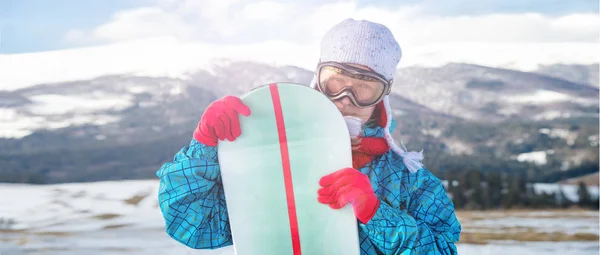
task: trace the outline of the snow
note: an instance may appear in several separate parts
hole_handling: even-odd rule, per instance
[[[458,245],[458,254],[475,255],[502,255],[509,254],[522,255],[561,254],[595,255],[599,254],[598,249],[599,246],[597,242],[496,242],[491,244],[483,245],[466,244]]]
[[[32,116],[24,116],[19,114],[15,109],[7,108],[0,108],[0,122],[2,126],[0,130],[0,138],[20,138],[28,135],[32,133],[34,128],[36,128],[46,120],[42,117]]]
[[[598,62],[598,45],[595,43],[573,43],[569,42],[561,43],[532,43],[510,42],[448,42],[430,43],[424,43],[412,45],[403,45],[403,58],[399,66],[441,66],[450,62],[459,63],[467,63],[494,67],[514,69],[522,71],[533,71],[538,70],[541,65],[549,65],[553,63],[574,64],[574,63],[591,64]]]
[[[474,151],[474,150],[473,146],[468,143],[465,142],[458,139],[450,138],[444,138],[443,140],[448,146],[449,152],[453,155],[472,155]]]
[[[560,170],[562,171],[566,171],[570,168],[571,164],[569,161],[563,161],[561,164]]]
[[[156,106],[160,103],[152,101],[141,101],[143,102],[139,102],[139,107],[142,108],[147,108]]]
[[[598,218],[593,219],[585,218],[565,218],[558,220],[554,218],[516,217],[505,217],[498,219],[492,219],[478,220],[470,223],[469,227],[483,227],[487,229],[503,232],[508,230],[502,229],[507,227],[512,228],[520,228],[515,231],[527,231],[527,228],[533,228],[538,232],[561,232],[567,234],[588,233],[600,235]],[[474,229],[470,228],[471,233]]]
[[[37,130],[52,130],[71,126],[88,124],[100,126],[120,121],[120,116],[104,113],[104,111],[119,111],[127,108],[133,105],[134,99],[132,95],[126,94],[112,94],[99,91],[94,91],[86,94],[69,94],[65,95],[55,94],[43,94],[31,95],[27,98],[32,102],[20,108],[0,108],[0,123],[2,127],[0,130],[0,138],[21,138],[31,134]]]
[[[571,117],[571,114],[567,112],[555,111],[546,111],[544,112],[532,117],[535,120],[551,120],[559,118],[567,118]]]
[[[37,84],[89,79],[105,75],[122,74],[141,75],[155,77],[168,77],[186,79],[191,72],[202,70],[214,73],[215,64],[231,61],[249,61],[279,66],[290,65],[312,70],[318,61],[319,47],[318,40],[305,45],[283,41],[269,41],[250,44],[214,44],[179,40],[172,37],[159,37],[147,39],[127,41],[102,45],[53,51],[17,54],[0,54],[0,90],[13,90]],[[558,63],[569,64],[588,64],[597,62],[598,55],[589,52],[597,52],[598,46],[594,43],[497,43],[481,42],[477,43],[453,42],[433,43],[403,44],[403,59],[398,67],[420,66],[437,67],[453,62],[458,62],[529,71],[537,70],[539,66]]]
[[[33,185],[0,183],[0,193],[5,195],[0,197],[0,219],[16,221],[9,229],[22,230],[13,232],[2,232],[0,254],[20,255],[25,254],[49,255],[56,254],[66,255],[85,254],[89,255],[110,254],[196,254],[200,255],[219,254],[234,254],[231,246],[214,250],[193,250],[166,235],[164,221],[157,202],[158,180],[128,180],[85,183],[74,183],[47,185]],[[575,211],[571,212],[535,211],[505,215],[501,212],[489,212],[473,213],[479,220],[463,222],[463,232],[486,231],[508,227],[529,227],[541,232],[561,231],[567,233],[598,233],[598,212]],[[457,247],[460,254],[541,254],[567,252],[575,254],[598,254],[598,242],[539,242],[493,241],[485,245],[459,243]],[[136,196],[142,198],[137,204],[124,202]],[[9,225],[0,223],[0,231]],[[119,216],[113,218],[107,217],[113,214]]]
[[[31,113],[37,115],[62,115],[70,113],[87,113],[105,110],[122,110],[132,105],[133,98],[129,95],[121,95],[113,94],[109,95],[101,93],[97,93],[93,94],[64,95],[52,94],[47,94],[30,96],[29,99],[34,103],[26,108]]]
[[[560,128],[555,129],[541,128],[543,129],[539,129],[539,133],[545,134],[552,138],[560,138],[566,140],[567,144],[570,145],[574,145],[576,140],[578,136],[578,132],[572,132],[566,129],[558,129]]]
[[[145,86],[134,85],[127,88],[128,92],[132,93],[133,94],[139,94],[149,92],[152,90],[150,88]]]
[[[534,152],[522,153],[516,156],[516,159],[520,162],[532,162],[538,165],[545,165],[547,162],[547,151],[532,151]]]
[[[115,224],[133,224],[140,226],[161,227],[151,222],[160,223],[161,216],[156,203],[153,199],[157,193],[158,182],[151,180],[147,181],[107,182],[99,182],[92,185],[85,183],[79,183],[55,185],[14,185],[8,184],[0,185],[0,193],[6,194],[10,192],[13,196],[3,196],[0,200],[4,206],[0,210],[0,218],[13,219],[17,222],[12,229],[29,229],[34,228],[41,231],[60,231],[99,230],[107,226]],[[137,195],[146,196],[146,201],[142,200],[138,205],[129,205],[124,201]],[[93,220],[92,217],[105,214],[115,214],[121,216],[114,219],[104,220]],[[42,212],[38,208],[48,208]],[[83,225],[79,221],[84,221],[87,225]]]
[[[3,248],[11,255],[76,255],[80,254],[95,255],[103,254],[126,255],[144,255],[148,254],[173,255],[231,255],[235,254],[232,246],[211,250],[197,250],[186,247],[169,239],[163,234],[157,231],[146,231],[142,232],[132,231],[116,231],[112,230],[98,233],[90,233],[66,238],[61,242],[53,242],[40,237],[27,245],[27,253],[19,251],[17,247]],[[464,244],[458,244],[457,248],[460,255],[503,255],[507,254],[522,255],[562,254],[597,255],[599,245],[595,242],[494,242],[486,245]]]
[[[498,113],[505,116],[518,115],[521,111],[520,107],[518,107],[511,105],[507,105],[499,110]]]
[[[183,94],[184,90],[183,86],[179,85],[176,85],[172,87],[169,91],[170,94],[173,95],[178,95]]]
[[[589,136],[588,139],[590,146],[595,147],[599,145],[599,136],[597,135],[593,135],[595,136]]]
[[[433,128],[429,129],[422,129],[421,132],[422,134],[432,136],[437,138],[438,136],[439,138],[442,133],[442,130],[440,129]]]
[[[577,192],[579,188],[578,185],[568,184],[554,184],[540,183],[536,183],[532,186],[537,194],[541,194],[542,192],[559,194],[558,193],[559,190],[562,190],[566,198],[572,201],[577,202],[579,197]],[[593,198],[597,198],[600,194],[600,187],[596,186],[587,186],[588,191]]]
[[[292,63],[301,66],[312,68],[318,56],[315,46],[294,44],[280,41],[273,41],[256,44],[238,45],[216,44],[185,42],[169,37],[160,37],[156,38],[128,41],[97,46],[43,52],[16,54],[0,54],[0,78],[1,90],[13,90],[38,84],[90,79],[105,75],[125,74],[156,77],[166,77],[186,79],[189,73],[199,70],[205,70],[212,73],[215,63],[220,63],[219,59],[232,59],[238,61],[252,61],[276,65]]]
[[[574,210],[572,211],[564,211],[560,212],[560,216],[567,217],[598,217],[600,212],[596,211],[584,211]],[[558,212],[552,211],[531,211],[529,212],[525,212],[515,213],[514,215],[525,217],[547,217],[556,216]]]
[[[504,98],[506,99],[503,99],[509,103],[516,103],[539,104],[544,104],[556,102],[567,101],[572,99],[572,97],[566,94],[561,93],[553,91],[543,90],[539,90],[534,93],[525,95],[518,95]]]
[[[0,123],[2,127],[0,130],[0,138],[21,138],[31,134],[36,130],[45,129],[49,130],[67,127],[73,125],[81,125],[85,124],[98,125],[104,125],[116,122],[120,120],[120,117],[111,115],[90,113],[88,114],[79,114],[75,116],[68,116],[63,118],[50,116],[36,116],[29,113],[19,112],[18,110],[10,108],[0,108]],[[58,106],[46,111],[46,112],[50,112],[54,111],[56,113],[60,110],[64,110],[70,106],[66,106],[61,109],[59,104]],[[43,112],[45,109],[39,109],[38,113]],[[37,108],[33,108],[35,112]]]

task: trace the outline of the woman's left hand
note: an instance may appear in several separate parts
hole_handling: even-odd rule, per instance
[[[318,190],[318,200],[320,203],[327,204],[334,209],[339,209],[350,203],[353,207],[356,216],[361,222],[365,224],[373,217],[379,206],[380,201],[376,196],[371,186],[368,176],[353,168],[344,168],[321,178],[319,184],[323,187]]]

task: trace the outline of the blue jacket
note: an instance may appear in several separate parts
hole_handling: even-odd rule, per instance
[[[381,203],[374,217],[366,224],[358,223],[361,254],[457,254],[455,243],[459,241],[461,226],[455,215],[453,203],[447,195],[440,180],[426,169],[422,168],[414,173],[408,171],[399,155],[391,150],[375,159],[359,170],[369,176],[374,190]],[[199,249],[212,249],[232,245],[232,240],[224,194],[221,181],[216,147],[209,147],[199,143],[192,139],[191,143],[180,150],[174,157],[173,161],[165,163],[156,173],[160,180],[158,198],[166,225],[166,231],[172,238],[189,247]],[[362,135],[383,137],[383,128],[367,128]]]

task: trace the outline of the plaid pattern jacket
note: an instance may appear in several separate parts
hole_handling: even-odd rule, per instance
[[[408,171],[399,155],[390,150],[385,154],[376,158],[359,170],[369,176],[372,186],[381,202],[379,209],[371,220],[366,224],[358,223],[361,254],[369,255],[382,254],[457,254],[455,243],[459,241],[461,226],[454,212],[454,205],[446,193],[440,180],[425,168],[413,173]],[[174,157],[173,161],[165,163],[156,173],[160,181],[158,196],[161,211],[165,221],[166,231],[170,237],[189,247],[197,249],[215,249],[233,244],[229,224],[226,203],[221,181],[216,147],[206,146],[192,139],[191,143],[180,150]],[[383,128],[367,128],[362,135],[383,137]]]

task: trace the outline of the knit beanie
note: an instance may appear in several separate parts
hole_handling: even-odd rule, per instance
[[[367,66],[376,72],[384,76],[388,81],[394,78],[398,64],[402,56],[401,48],[388,28],[380,24],[362,20],[346,19],[331,28],[322,39],[321,43],[320,62],[334,61],[337,62],[358,64]]]
[[[351,63],[366,66],[385,77],[388,81],[392,81],[395,75],[398,64],[402,56],[402,52],[400,47],[390,30],[384,25],[364,20],[347,19],[335,25],[326,33],[321,42],[320,62],[325,62],[332,61],[340,63]],[[387,94],[383,100],[384,108],[387,119],[384,130],[384,136],[391,149],[402,157],[405,164],[409,171],[414,172],[418,171],[422,166],[423,152],[407,152],[406,148],[401,148],[395,144],[395,142],[390,133],[392,122],[392,112],[389,103],[389,97]],[[316,84],[316,73],[311,82],[310,86],[315,88]]]

